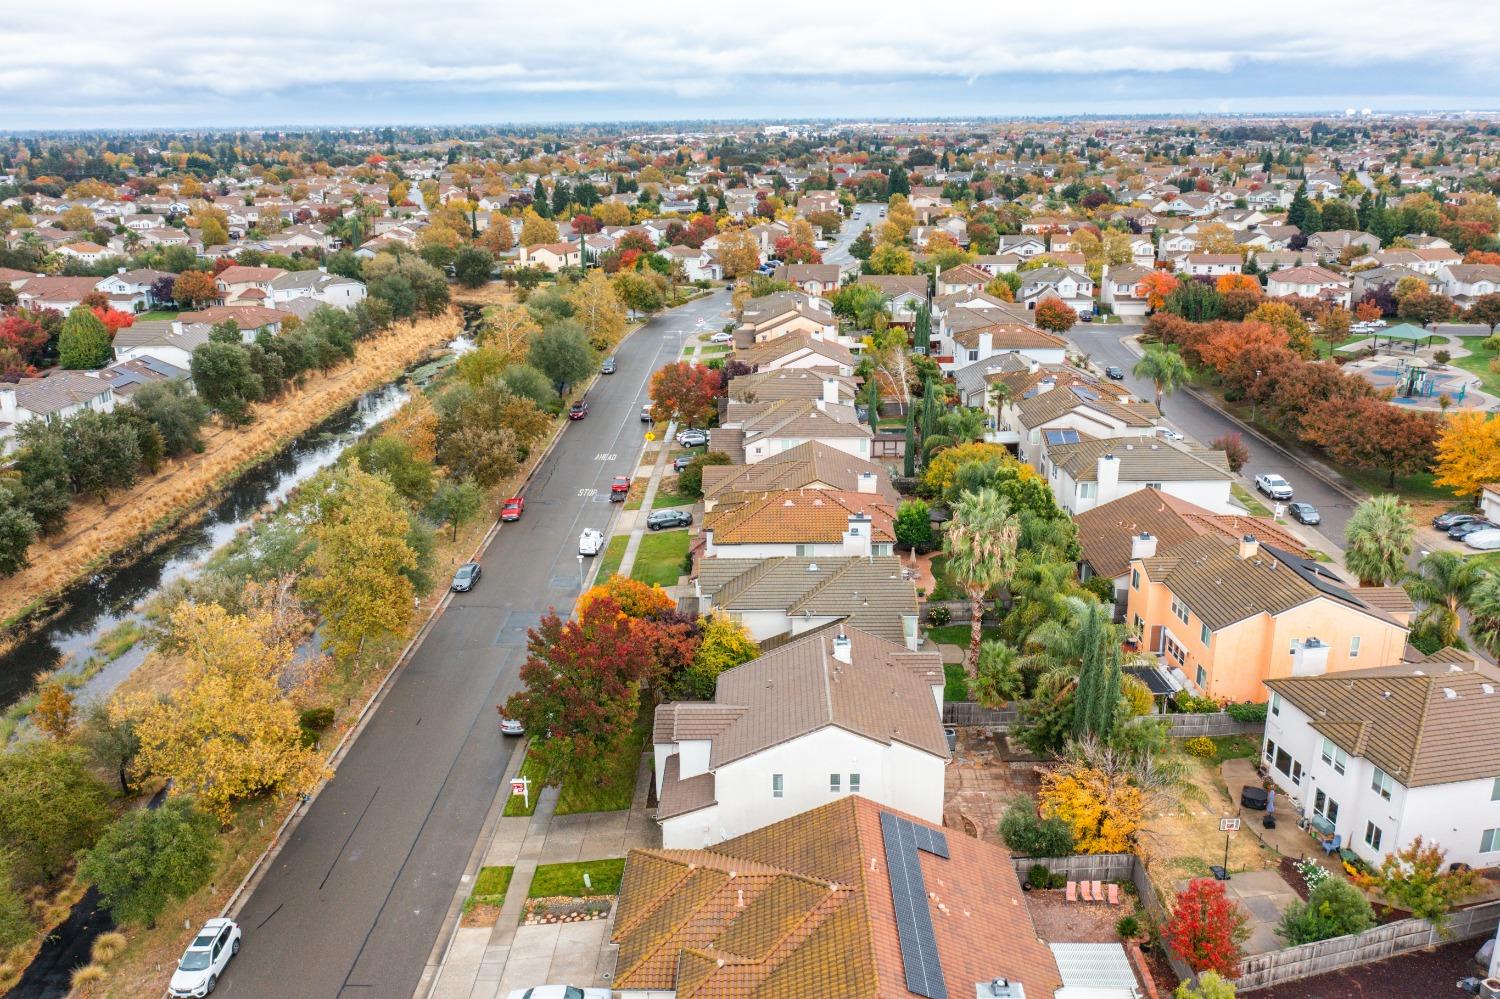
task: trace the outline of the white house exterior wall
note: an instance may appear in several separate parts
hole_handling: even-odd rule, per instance
[[[745,452],[745,460],[747,464],[754,464],[774,456],[808,442],[808,438],[769,438],[747,445]],[[817,440],[821,444],[865,459],[869,458],[869,437],[839,437]]]
[[[1078,483],[1068,473],[1055,469],[1048,479],[1058,503],[1069,515],[1075,516],[1102,504],[1146,488],[1147,483],[1122,479],[1113,493],[1107,496],[1099,496],[1096,482],[1090,482],[1095,488],[1095,496],[1085,498],[1079,495]],[[1230,482],[1226,480],[1187,481],[1163,481],[1158,485],[1162,492],[1182,499],[1217,513],[1231,513],[1236,511],[1230,504]]]

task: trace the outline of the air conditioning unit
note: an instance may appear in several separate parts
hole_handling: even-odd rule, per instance
[[[1479,991],[1478,995],[1483,999],[1500,999],[1500,978],[1487,978],[1480,983]]]

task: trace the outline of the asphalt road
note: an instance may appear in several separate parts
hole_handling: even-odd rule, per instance
[[[1162,409],[1167,421],[1184,434],[1205,444],[1230,431],[1240,432],[1250,452],[1250,457],[1240,476],[1240,483],[1254,494],[1253,480],[1256,475],[1269,472],[1282,475],[1293,487],[1296,500],[1313,504],[1322,514],[1322,524],[1316,529],[1336,544],[1342,545],[1345,527],[1356,504],[1319,478],[1298,459],[1291,459],[1243,433],[1235,422],[1183,391],[1164,397]],[[1078,324],[1067,334],[1098,366],[1118,365],[1126,374],[1125,382],[1140,399],[1154,399],[1154,387],[1149,380],[1136,377],[1130,372],[1139,358],[1122,341],[1140,331],[1139,325]],[[1304,530],[1293,522],[1288,526],[1295,531]],[[1269,507],[1271,502],[1256,494]]]
[[[411,999],[518,740],[499,735],[495,706],[519,687],[518,670],[525,657],[526,632],[551,606],[566,614],[579,594],[578,535],[585,526],[607,529],[615,508],[606,501],[611,476],[634,473],[643,440],[639,416],[651,371],[677,357],[685,335],[722,325],[728,294],[719,292],[652,320],[620,346],[618,374],[599,378],[590,393],[588,419],[570,424],[527,488],[524,518],[503,526],[482,559],[483,575],[473,593],[456,595],[410,661],[239,915],[245,941],[216,994],[238,997],[343,997]]]
[[[820,253],[824,263],[839,264],[859,263],[848,252],[849,245],[865,229],[880,222],[879,213],[885,206],[881,203],[858,203],[851,218],[846,220],[828,249]]]

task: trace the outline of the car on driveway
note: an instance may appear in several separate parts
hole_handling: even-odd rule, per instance
[[[203,997],[214,991],[217,981],[234,955],[239,952],[242,934],[236,923],[226,918],[214,918],[207,921],[184,952],[169,983],[168,994],[173,997]]]
[[[1105,368],[1106,377],[1112,380],[1122,380],[1126,377],[1124,372],[1119,366],[1111,365]]]
[[[677,443],[683,447],[692,447],[706,445],[709,440],[708,434],[701,430],[691,428],[680,431],[676,437]]]
[[[609,499],[611,503],[618,502],[625,502],[628,497],[631,481],[628,476],[618,475],[613,477],[610,488]]]
[[[1288,512],[1293,519],[1305,525],[1318,525],[1321,521],[1321,516],[1316,507],[1311,504],[1303,502],[1294,502],[1288,505]]]
[[[451,583],[451,590],[455,592],[470,592],[480,579],[482,571],[480,565],[475,562],[469,562],[460,566],[455,573]]]
[[[519,736],[524,735],[525,730],[523,724],[518,720],[505,717],[502,713],[499,725],[501,734],[507,736]]]
[[[579,553],[586,556],[595,556],[604,548],[604,536],[600,530],[593,528],[586,528],[581,533],[579,541]]]
[[[1473,520],[1457,525],[1448,531],[1448,536],[1453,539],[1461,540],[1472,534],[1486,530],[1500,528],[1500,525],[1484,520]]]
[[[569,420],[577,421],[582,420],[587,416],[589,410],[589,406],[587,402],[583,400],[578,400],[572,404],[569,410],[568,415]]]
[[[691,526],[693,519],[691,513],[681,510],[669,509],[654,511],[647,516],[646,526],[653,531],[670,528]]]
[[[677,456],[673,462],[673,469],[675,473],[680,473],[692,463],[698,456],[695,452],[694,454],[685,454]]]
[[[617,363],[614,356],[609,356],[604,359],[601,365],[601,374],[607,375],[611,375],[615,373],[617,369]]]
[[[1500,529],[1484,529],[1470,534],[1463,538],[1466,545],[1477,550],[1500,550]]]
[[[710,344],[729,344],[733,339],[733,334],[725,331],[721,331],[712,335],[709,339]]]
[[[1482,518],[1477,514],[1465,512],[1451,511],[1432,518],[1433,526],[1441,530],[1446,531],[1460,524],[1480,519]]]
[[[1160,426],[1155,426],[1154,431],[1156,436],[1169,441],[1182,441],[1186,438],[1181,433],[1168,427]]]
[[[508,995],[508,999],[611,999],[611,990],[607,988],[581,987],[566,985],[544,985],[512,990]]]
[[[514,522],[520,519],[524,510],[524,497],[517,496],[507,499],[503,504],[500,515],[500,520],[504,522]]]
[[[1282,476],[1272,473],[1264,473],[1256,476],[1254,480],[1257,490],[1269,497],[1276,500],[1290,500],[1293,496],[1293,488]]]

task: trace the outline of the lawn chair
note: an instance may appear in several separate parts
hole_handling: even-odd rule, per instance
[[[1069,880],[1066,885],[1066,900],[1069,902],[1076,902],[1078,898],[1077,886],[1077,882]]]
[[[1330,855],[1340,850],[1342,845],[1342,834],[1335,834],[1330,840],[1326,840],[1321,844],[1325,855]]]
[[[1086,881],[1079,882],[1081,896],[1084,902],[1094,902],[1090,889],[1090,882]]]
[[[1092,891],[1095,902],[1103,903],[1105,899],[1101,882],[1096,880],[1092,882]]]
[[[1111,906],[1116,906],[1120,904],[1119,887],[1117,883],[1108,883],[1108,901]]]

